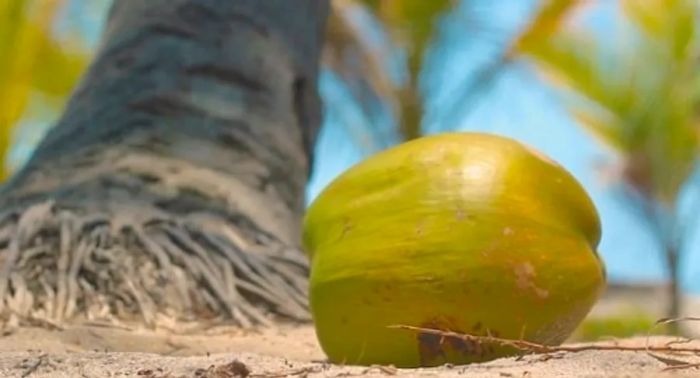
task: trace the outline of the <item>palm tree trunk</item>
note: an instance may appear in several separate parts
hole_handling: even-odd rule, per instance
[[[308,320],[306,293],[307,262],[298,247],[304,188],[309,172],[312,147],[321,116],[316,86],[319,56],[328,5],[326,0],[115,0],[98,54],[61,118],[25,167],[0,192],[0,314],[6,320],[62,322],[81,318],[136,319],[148,325],[172,324],[172,320],[233,321],[244,326],[269,322],[269,313],[298,320]]]
[[[665,252],[666,262],[669,276],[668,299],[666,313],[667,318],[675,319],[680,317],[681,311],[681,293],[679,284],[680,280],[678,258],[678,249],[673,245],[667,245]],[[670,333],[677,334],[680,332],[680,328],[677,322],[672,322],[668,324]]]

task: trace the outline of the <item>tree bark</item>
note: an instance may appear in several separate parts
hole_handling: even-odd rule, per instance
[[[138,319],[148,325],[163,325],[178,321],[231,321],[244,326],[270,322],[267,313],[307,321],[307,263],[298,246],[304,189],[310,168],[311,151],[320,121],[320,106],[316,88],[319,57],[328,5],[327,0],[115,0],[99,52],[57,125],[50,131],[24,169],[0,190],[0,259],[0,314],[7,320],[62,322],[78,319]]]
[[[680,279],[678,257],[678,248],[674,245],[666,245],[665,253],[666,263],[669,275],[668,298],[666,313],[666,317],[672,319],[676,319],[680,317],[681,311],[681,298],[682,294],[680,290]],[[681,330],[679,324],[675,322],[668,323],[668,330],[673,334],[679,334]]]

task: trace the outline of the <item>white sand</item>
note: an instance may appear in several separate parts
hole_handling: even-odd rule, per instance
[[[288,376],[305,377],[387,376],[392,375],[426,377],[450,377],[454,376],[481,377],[669,377],[700,377],[700,370],[691,369],[678,372],[663,372],[666,365],[644,352],[593,351],[555,355],[546,357],[532,355],[518,360],[511,358],[497,360],[487,363],[464,366],[398,370],[391,368],[342,367],[325,363],[323,354],[317,345],[311,326],[254,332],[226,329],[191,335],[176,335],[163,332],[128,330],[90,326],[83,326],[51,331],[37,328],[22,328],[0,338],[0,377],[148,377],[152,378],[195,377],[234,377],[233,373],[243,369],[225,366],[235,360],[242,362],[253,377],[281,377]],[[617,342],[627,345],[646,345],[644,337]],[[653,338],[651,343],[662,344],[669,338]]]

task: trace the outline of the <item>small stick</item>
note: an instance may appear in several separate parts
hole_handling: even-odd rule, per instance
[[[315,366],[306,367],[290,370],[275,372],[268,372],[264,373],[252,374],[248,377],[253,378],[281,378],[291,376],[304,376],[308,374],[317,373],[321,371],[323,367]]]
[[[407,330],[449,338],[458,339],[466,341],[485,342],[498,344],[502,346],[512,347],[522,351],[538,353],[572,352],[572,353],[595,350],[596,351],[620,351],[643,352],[681,352],[700,353],[700,348],[686,347],[656,346],[623,346],[605,345],[553,346],[545,345],[523,340],[516,340],[501,338],[493,336],[479,336],[427,328],[402,325],[393,325],[388,328],[396,329]]]
[[[686,363],[688,364],[683,364],[668,366],[662,369],[662,371],[666,371],[681,370],[693,368],[698,368],[700,367],[700,363]]]

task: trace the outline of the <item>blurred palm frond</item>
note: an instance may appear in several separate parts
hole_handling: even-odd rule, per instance
[[[399,126],[395,129],[398,139],[405,140],[420,136],[423,111],[419,80],[424,57],[434,37],[438,24],[438,18],[450,10],[457,3],[453,0],[337,0],[332,3],[332,10],[327,31],[324,58],[324,65],[341,78],[369,120],[375,119],[378,103],[386,109]],[[376,23],[369,25],[358,22],[353,16],[362,12],[371,17]],[[383,37],[372,40],[372,35]],[[370,125],[370,129],[376,130],[376,125]],[[385,136],[375,135],[379,139]],[[372,31],[367,28],[378,29]]]
[[[38,92],[60,103],[71,89],[86,65],[86,54],[76,46],[66,46],[66,41],[58,41],[52,30],[52,24],[64,5],[62,1],[56,0],[33,1],[29,0],[17,0],[0,2],[0,84],[0,159],[0,181],[8,175],[5,159],[9,148],[14,128],[23,116],[34,92]]]
[[[532,59],[542,73],[571,96],[568,106],[581,124],[608,145],[614,147],[620,154],[623,166],[621,172],[623,182],[647,199],[672,207],[676,202],[681,188],[693,172],[699,145],[698,135],[700,100],[698,65],[700,54],[700,43],[697,32],[699,4],[692,0],[622,0],[622,8],[629,31],[617,45],[609,46],[582,31],[565,27],[564,18],[555,23],[535,19],[532,24],[557,25],[546,32],[526,32],[514,45],[514,52]],[[550,7],[565,6],[573,10],[581,1],[547,1]],[[547,17],[555,12],[541,11],[539,17]],[[569,13],[559,10],[562,18]]]

